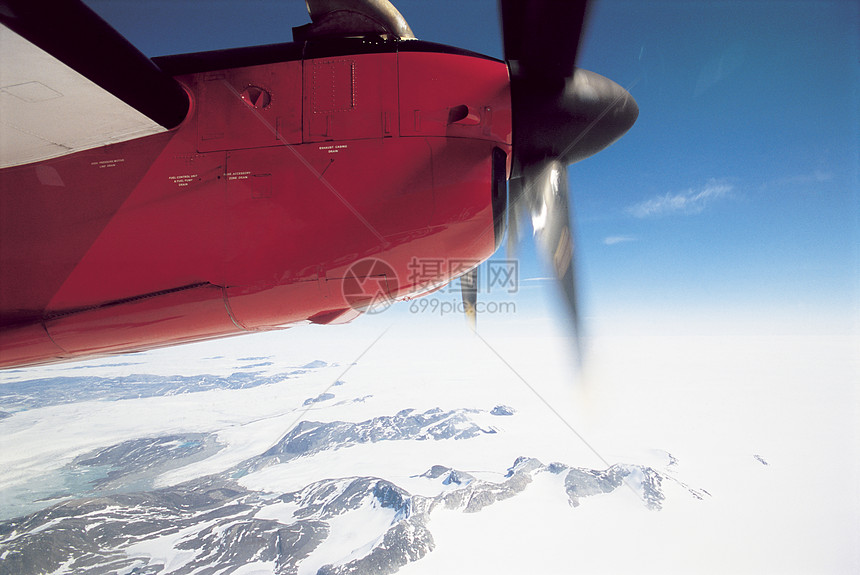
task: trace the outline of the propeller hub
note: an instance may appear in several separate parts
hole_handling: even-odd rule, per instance
[[[512,89],[515,142],[514,153],[523,165],[550,157],[557,158],[565,164],[575,163],[604,149],[622,137],[635,124],[639,111],[638,106],[632,96],[622,87],[604,76],[582,69],[575,69],[574,73],[564,80],[564,84],[542,84],[522,78],[512,77]]]
[[[562,108],[569,118],[567,129],[565,134],[569,140],[560,156],[568,164],[577,162],[604,149],[622,137],[633,125],[638,117],[639,111],[638,105],[628,91],[613,81],[601,75],[582,69],[576,69],[573,76],[566,81],[562,102]]]

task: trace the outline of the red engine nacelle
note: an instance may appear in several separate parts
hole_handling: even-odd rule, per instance
[[[392,298],[404,297],[445,282],[492,254],[502,234],[511,136],[511,119],[508,72],[505,63],[472,53],[418,41],[387,42],[353,39],[244,49],[161,58],[157,64],[184,84],[194,100],[187,120],[174,131],[1,171],[0,273],[0,367],[28,365],[144,349],[285,326],[306,320],[325,324],[351,319],[371,301],[352,290],[357,274],[378,274],[380,267],[352,265],[368,258],[380,259],[395,277],[380,283]],[[457,264],[438,266],[431,276],[414,272],[422,257]]]

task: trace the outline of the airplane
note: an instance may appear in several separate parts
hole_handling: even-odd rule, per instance
[[[497,251],[506,233],[512,250],[524,220],[530,217],[539,246],[555,273],[574,325],[578,324],[573,241],[568,203],[567,167],[617,142],[635,123],[639,106],[625,89],[605,77],[574,66],[587,11],[586,1],[500,0],[500,15],[505,61],[416,38],[404,18],[388,0],[306,0],[311,23],[293,28],[293,42],[148,59],[80,0],[0,0],[0,369],[92,358],[311,323],[336,324],[350,321],[380,302],[418,297],[460,278],[465,307],[474,325],[477,265]],[[416,267],[427,260],[447,262],[443,265]]]

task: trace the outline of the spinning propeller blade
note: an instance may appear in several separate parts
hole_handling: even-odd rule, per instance
[[[478,268],[476,267],[459,277],[464,311],[468,324],[472,331],[476,331],[477,327],[477,294]]]
[[[638,115],[638,107],[630,94],[619,85],[597,74],[574,67],[587,12],[587,2],[548,0],[500,0],[500,10],[505,56],[510,72],[513,133],[513,153],[511,178],[509,184],[509,252],[517,240],[514,236],[526,215],[531,218],[535,238],[545,260],[552,268],[566,303],[575,336],[579,336],[579,316],[576,286],[574,240],[569,211],[567,165],[588,157],[612,144],[631,128]]]

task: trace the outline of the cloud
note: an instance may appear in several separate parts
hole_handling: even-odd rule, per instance
[[[732,186],[711,181],[699,190],[693,189],[675,194],[668,193],[641,202],[627,208],[627,212],[638,218],[643,218],[670,215],[692,215],[699,214],[715,201],[728,196],[732,190]]]
[[[762,187],[766,189],[772,187],[780,187],[788,185],[805,185],[832,181],[834,178],[834,173],[827,171],[817,170],[811,173],[796,175],[778,179],[765,183]]]
[[[694,92],[694,96],[699,96],[712,88],[717,84],[730,76],[743,65],[745,58],[745,48],[743,44],[739,42],[734,42],[727,47],[718,57],[714,58],[704,65],[700,73]]]
[[[631,236],[607,236],[603,241],[604,245],[609,246],[624,243],[638,241],[638,238]]]

